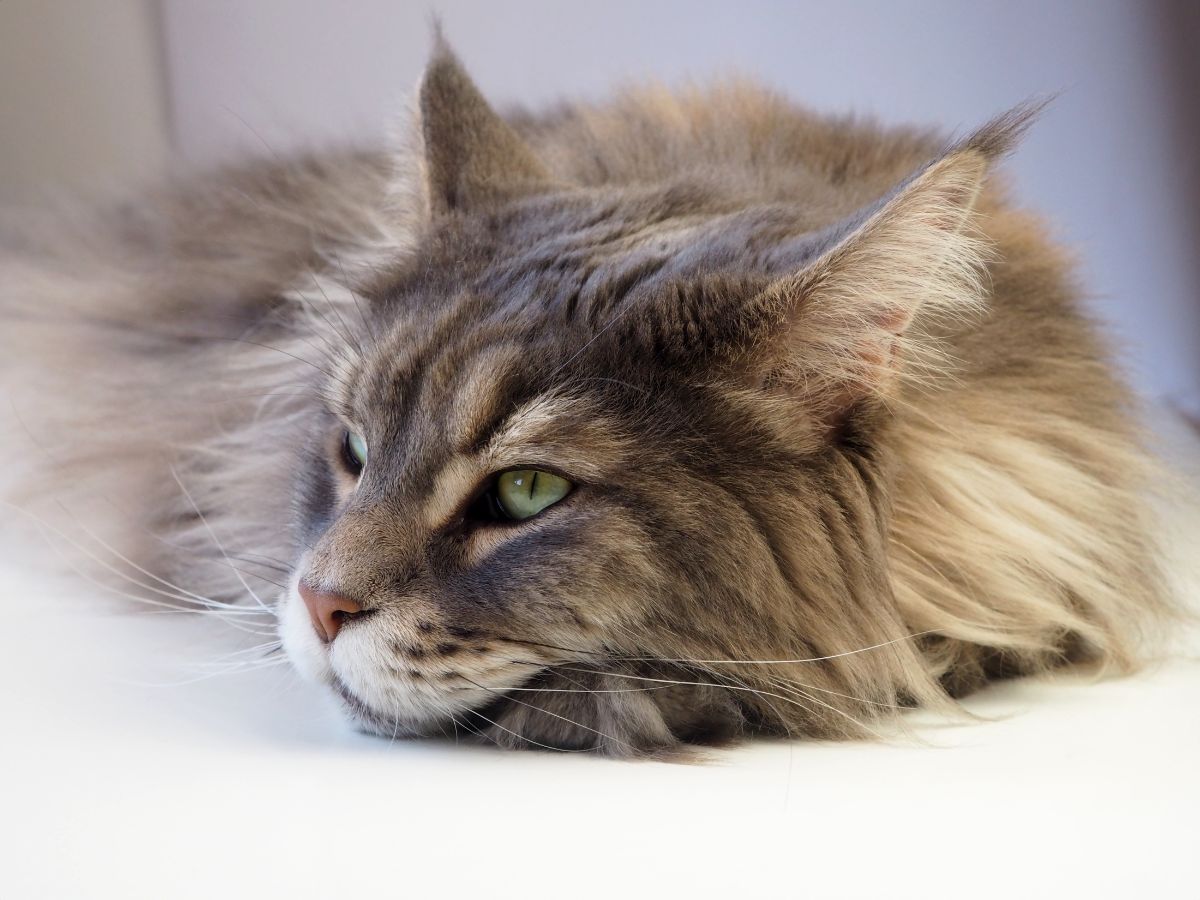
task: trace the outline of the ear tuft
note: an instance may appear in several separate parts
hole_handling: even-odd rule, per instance
[[[1051,97],[1030,100],[999,115],[964,139],[953,149],[966,150],[973,150],[981,154],[990,162],[995,162],[1014,149],[1047,106],[1055,99]]]
[[[495,113],[466,73],[440,32],[436,28],[434,51],[419,88],[419,104],[429,202],[434,213],[449,212],[483,204],[548,184],[550,180],[545,168],[509,125]]]

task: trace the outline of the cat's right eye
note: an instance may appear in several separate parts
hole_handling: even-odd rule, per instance
[[[368,456],[367,445],[362,436],[348,429],[344,436],[342,446],[342,455],[347,469],[356,476],[360,474],[365,466]]]
[[[569,480],[552,472],[530,469],[504,471],[496,475],[488,489],[475,500],[469,515],[476,520],[490,522],[518,522],[532,518],[565,498],[575,486]]]

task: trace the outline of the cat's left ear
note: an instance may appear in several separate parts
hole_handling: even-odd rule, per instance
[[[419,112],[427,195],[431,210],[434,214],[463,210],[545,186],[551,182],[546,169],[508,123],[491,108],[440,34],[435,35],[435,49],[419,87]]]
[[[992,247],[978,228],[976,204],[991,163],[1011,146],[1033,114],[1022,110],[992,123],[920,170],[879,201],[830,231],[824,251],[799,271],[776,279],[737,314],[745,340],[741,354],[743,373],[800,397],[819,415],[831,421],[862,399],[892,397],[905,376],[928,377],[945,365],[939,353],[938,329],[952,328],[981,314],[986,306],[986,263]]]

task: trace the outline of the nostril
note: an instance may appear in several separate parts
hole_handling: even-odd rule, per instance
[[[351,598],[337,592],[318,589],[301,580],[298,585],[298,591],[306,606],[311,620],[318,635],[325,643],[332,642],[344,624],[351,619],[361,615],[364,611],[361,605]]]

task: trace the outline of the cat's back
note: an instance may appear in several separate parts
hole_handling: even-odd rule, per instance
[[[879,200],[944,151],[953,138],[933,128],[883,125],[866,117],[820,114],[750,81],[733,81],[675,91],[658,85],[627,89],[606,103],[562,105],[544,114],[516,113],[510,119],[561,182],[614,193],[656,186],[698,185],[751,204],[776,204],[790,208],[798,228],[815,232],[836,224]],[[983,388],[989,379],[1011,380],[1013,384],[1035,382],[1041,360],[1042,387],[1051,380],[1067,395],[1084,388],[1108,407],[1119,401],[1120,388],[1111,376],[1109,354],[1093,323],[1082,312],[1068,254],[1051,239],[1037,216],[1010,203],[1002,177],[993,174],[978,201],[980,237],[991,245],[987,267],[988,309],[980,320],[943,336],[967,381],[957,387]]]
[[[689,182],[710,183],[730,192],[740,192],[747,202],[793,204],[801,203],[811,209],[816,228],[833,222],[878,198],[934,155],[944,142],[934,130],[910,127],[885,128],[866,118],[819,114],[751,81],[733,80],[707,86],[676,89],[653,85],[625,89],[605,103],[562,104],[544,113],[515,112],[509,119],[563,183],[610,189]]]

